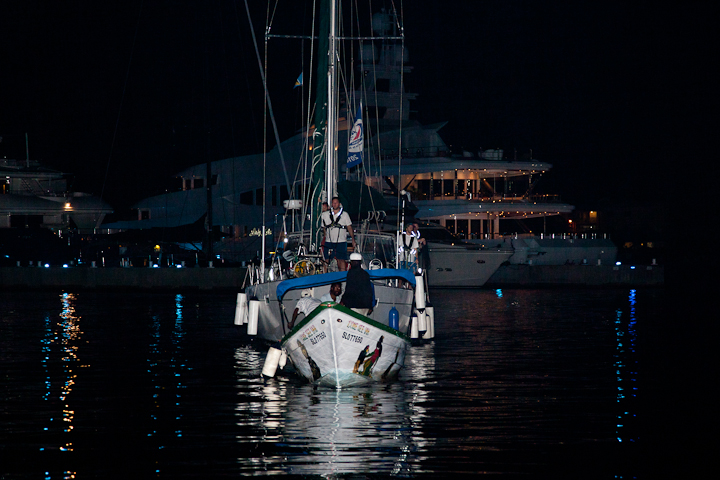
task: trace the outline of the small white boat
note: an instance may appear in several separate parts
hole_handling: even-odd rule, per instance
[[[337,303],[329,302],[320,305],[283,338],[281,345],[298,373],[311,382],[337,388],[391,380],[396,378],[404,363],[406,352],[411,343],[408,336],[393,328],[359,314]]]
[[[413,312],[416,279],[407,269],[380,269],[368,271],[373,287],[375,300],[372,313],[362,315],[334,302],[322,303],[295,326],[288,330],[288,313],[293,312],[302,290],[310,290],[317,295],[329,288],[332,283],[344,283],[348,272],[334,272],[248,286],[243,297],[256,304],[253,309],[242,307],[243,311],[251,310],[248,329],[275,346],[270,348],[263,372],[267,376],[274,376],[281,355],[285,354],[300,375],[313,383],[339,388],[372,382],[383,382],[396,378],[404,363],[406,349],[412,344],[408,332],[413,333]],[[399,287],[402,281],[408,288]]]

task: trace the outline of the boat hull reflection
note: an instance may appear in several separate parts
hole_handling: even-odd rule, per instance
[[[263,354],[251,348],[244,349],[238,357],[238,389],[245,394],[236,407],[237,423],[251,429],[236,440],[244,456],[237,459],[240,474],[251,474],[260,471],[268,475],[317,475],[331,478],[344,474],[396,475],[404,477],[427,472],[421,468],[421,462],[426,459],[420,452],[429,450],[432,442],[422,434],[428,415],[425,406],[429,399],[421,379],[434,376],[434,344],[428,343],[408,351],[405,366],[398,381],[385,384],[374,383],[353,388],[329,389],[306,383],[286,370],[274,378],[263,381],[259,377]]]

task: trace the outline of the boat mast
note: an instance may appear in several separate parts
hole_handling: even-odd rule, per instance
[[[327,183],[326,173],[328,161],[327,141],[328,131],[328,104],[332,104],[332,96],[329,96],[330,89],[328,86],[330,57],[329,53],[330,23],[330,2],[335,0],[321,0],[319,9],[320,13],[318,39],[318,80],[316,88],[315,129],[313,135],[313,144],[311,170],[311,200],[310,204],[311,220],[311,229],[310,250],[316,250],[319,245],[321,228],[320,221],[321,210],[320,205],[322,201],[331,200],[326,189]]]
[[[326,185],[328,204],[333,197],[337,195],[337,153],[336,149],[337,139],[337,128],[338,116],[336,111],[338,96],[336,85],[337,81],[337,64],[336,13],[336,4],[337,0],[331,0],[329,5],[330,25],[329,23],[327,84],[328,92],[328,127],[326,137],[327,149]]]

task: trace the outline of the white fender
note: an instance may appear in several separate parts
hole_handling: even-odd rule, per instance
[[[434,307],[428,305],[425,309],[426,318],[427,326],[427,330],[423,336],[423,339],[430,339],[434,338],[435,334],[434,325]]]
[[[418,330],[422,337],[427,331],[427,324],[426,317],[427,319],[426,311],[426,307],[421,309],[415,309],[415,313],[417,316],[417,320]]]
[[[238,293],[237,296],[235,315],[234,322],[235,325],[241,325],[247,322],[247,299],[246,294],[242,293]]]
[[[258,319],[259,314],[259,310],[260,300],[250,300],[248,303],[249,306],[248,311],[248,322],[247,331],[248,335],[257,335]]]
[[[420,274],[419,276],[415,276],[416,283],[415,292],[415,305],[418,310],[424,309],[426,307],[425,296],[425,290],[423,278]]]
[[[270,347],[267,354],[262,371],[262,375],[270,378],[274,377],[282,354],[281,350],[274,347]]]
[[[285,366],[287,361],[287,352],[283,349],[281,352],[281,354],[278,365],[281,370],[284,369]]]
[[[418,319],[416,313],[413,313],[411,317],[411,336],[410,334],[411,339],[416,339],[419,337],[418,326]]]

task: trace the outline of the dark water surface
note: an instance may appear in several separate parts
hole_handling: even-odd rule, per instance
[[[0,478],[230,478],[249,475],[323,476],[327,478],[466,477],[477,473],[506,478],[643,478],[651,420],[658,418],[656,351],[651,332],[665,308],[664,290],[464,290],[431,292],[436,311],[436,340],[412,348],[398,383],[338,391],[312,387],[288,372],[266,382],[259,378],[266,349],[233,324],[235,295],[211,294],[0,292]]]

